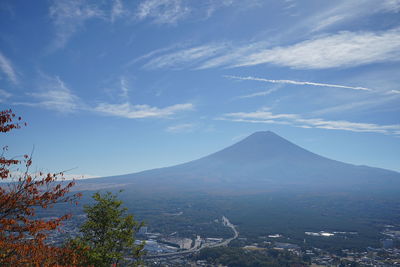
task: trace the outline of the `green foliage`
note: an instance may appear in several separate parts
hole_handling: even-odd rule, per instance
[[[135,245],[135,233],[145,224],[135,221],[133,215],[125,213],[128,209],[121,207],[122,201],[117,199],[117,196],[109,192],[102,194],[97,192],[93,196],[95,203],[92,205],[85,205],[84,210],[87,215],[87,219],[80,229],[82,236],[71,241],[69,245],[72,248],[79,248],[81,254],[86,260],[82,265],[107,266],[114,264],[119,264],[123,262],[125,257],[132,259],[132,265],[138,265],[140,259],[144,254],[143,248],[145,244]]]
[[[241,248],[225,247],[220,247],[216,248],[206,248],[201,250],[199,254],[195,258],[195,260],[205,260],[209,263],[211,263],[216,266],[221,264],[226,266],[233,267],[245,267],[268,266],[306,266],[307,264],[300,258],[289,253],[285,251],[278,251],[270,249],[260,250],[246,250]]]

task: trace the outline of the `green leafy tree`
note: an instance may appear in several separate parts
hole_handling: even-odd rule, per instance
[[[85,205],[84,209],[87,215],[87,219],[80,229],[82,236],[73,240],[68,244],[69,248],[77,249],[85,261],[81,265],[102,266],[118,265],[124,263],[124,267],[127,263],[123,258],[127,257],[131,259],[131,265],[136,266],[141,263],[140,259],[144,254],[144,243],[140,244],[135,244],[135,233],[145,224],[142,222],[135,221],[133,215],[127,213],[127,209],[122,207],[122,201],[117,198],[117,196],[109,192],[102,194],[96,193],[92,196],[95,201],[94,205]]]

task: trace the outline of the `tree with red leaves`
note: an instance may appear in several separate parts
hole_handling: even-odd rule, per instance
[[[49,266],[72,265],[80,260],[74,251],[66,248],[55,247],[45,243],[50,231],[59,230],[62,221],[69,219],[71,215],[66,215],[48,220],[42,219],[36,216],[37,209],[47,209],[56,204],[70,202],[75,203],[80,194],[69,194],[70,189],[74,186],[74,181],[68,182],[64,181],[63,173],[30,173],[29,169],[32,163],[32,155],[24,155],[22,159],[14,158],[6,158],[7,146],[4,146],[0,158],[0,266],[19,266],[23,265],[34,266]],[[21,118],[16,116],[11,110],[0,111],[0,133],[7,133],[27,124],[21,122]]]

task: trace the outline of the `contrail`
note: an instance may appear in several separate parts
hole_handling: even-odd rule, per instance
[[[249,80],[265,82],[272,83],[285,84],[306,85],[316,86],[327,87],[342,88],[356,90],[372,91],[372,89],[364,87],[345,86],[345,85],[330,84],[311,82],[304,81],[284,80],[277,80],[261,78],[253,77],[249,76],[247,77],[233,76],[227,75],[223,77],[234,79],[243,80]]]

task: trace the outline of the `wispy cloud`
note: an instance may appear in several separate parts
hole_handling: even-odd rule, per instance
[[[191,123],[187,123],[183,124],[179,124],[170,126],[166,128],[166,131],[172,133],[185,133],[193,131],[196,125]]]
[[[384,0],[383,3],[383,8],[388,11],[392,12],[396,12],[396,13],[400,12],[400,1],[398,0]]]
[[[264,91],[257,92],[250,94],[239,96],[236,98],[251,98],[255,97],[264,96],[268,95],[278,90],[282,87],[281,85],[277,85],[272,88]]]
[[[340,120],[335,121],[316,118],[314,119],[298,119],[297,122],[302,123],[308,126],[316,128],[328,129],[335,130],[343,130],[357,132],[370,132],[387,134],[391,134],[395,135],[400,129],[400,125],[383,125],[370,123],[348,122],[350,121]]]
[[[225,45],[224,49],[220,51],[220,53],[211,58],[204,61],[198,66],[195,68],[200,69],[206,69],[220,67],[230,67],[235,65],[239,62],[248,57],[248,55],[252,54],[265,48],[265,47],[269,45],[265,42],[254,42],[254,43],[236,46],[232,44],[228,45]]]
[[[365,110],[370,110],[375,107],[382,106],[388,103],[389,102],[398,100],[400,95],[393,95],[389,96],[385,95],[381,96],[373,95],[373,96],[365,100],[357,101],[350,101],[352,102],[326,107],[312,112],[309,114],[315,115],[319,115],[337,113],[342,113],[347,112],[350,110],[358,110],[356,111]]]
[[[199,46],[187,49],[179,50],[181,51],[171,53],[157,57],[151,60],[144,65],[144,68],[150,69],[165,68],[177,68],[182,67],[188,64],[195,65],[198,61],[207,59],[213,56],[220,51],[224,49],[225,46],[222,43],[217,45],[209,45]]]
[[[266,42],[257,42],[241,46],[234,46],[233,44],[224,42],[214,43],[197,46],[188,47],[188,45],[176,45],[158,49],[144,55],[127,64],[132,64],[144,59],[148,59],[147,63],[144,63],[144,68],[150,69],[169,68],[182,68],[205,69],[224,66],[230,66],[235,64],[244,58],[256,51],[258,51],[266,46]]]
[[[5,100],[10,99],[8,98],[12,97],[12,94],[2,89],[0,89],[0,103],[5,102]]]
[[[319,31],[337,23],[345,18],[343,15],[335,15],[328,17],[321,20],[311,31],[312,32],[314,32]]]
[[[113,23],[118,19],[131,15],[133,13],[125,7],[122,0],[99,1],[81,0],[52,0],[49,10],[49,15],[53,22],[56,31],[56,35],[50,47],[50,51],[62,48],[66,45],[70,38],[78,31],[83,28],[84,24],[89,20],[94,19],[100,19],[104,21]]]
[[[216,119],[238,122],[257,123],[282,124],[287,124],[295,127],[308,128],[318,128],[332,130],[342,130],[356,132],[369,132],[386,134],[399,136],[400,130],[400,124],[388,125],[383,125],[371,123],[353,122],[342,120],[327,120],[320,118],[306,118],[299,114],[283,113],[272,113],[267,107],[253,112],[243,112],[227,113]]]
[[[226,118],[240,119],[244,119],[265,120],[286,119],[290,119],[292,120],[296,119],[299,115],[291,114],[274,114],[268,110],[271,110],[268,108],[264,108],[254,112],[243,112],[227,113],[222,116]]]
[[[400,11],[400,2],[397,0],[383,0],[379,1],[373,0],[340,0],[336,1],[333,1],[329,3],[313,15],[299,23],[294,29],[295,30],[302,27],[310,28],[312,33],[325,30],[342,25],[346,23],[350,23],[355,20],[367,17],[378,13],[382,14],[387,13],[396,13]]]
[[[114,103],[102,102],[94,106],[87,103],[71,91],[68,87],[58,76],[52,77],[41,73],[42,78],[37,92],[29,93],[25,94],[29,97],[28,101],[14,102],[11,104],[42,108],[55,111],[66,114],[81,111],[86,111],[93,112],[97,114],[103,114],[121,117],[130,119],[153,118],[168,118],[180,112],[193,110],[195,106],[191,103],[175,104],[161,108],[144,104],[138,105],[132,104],[127,100],[128,96],[129,90],[126,78],[122,76],[119,81],[121,93],[119,96],[126,100],[124,103]],[[11,95],[5,91],[0,89],[0,103],[1,101],[1,97],[11,97]]]
[[[13,105],[21,105],[37,107],[43,108],[56,111],[60,113],[71,113],[75,112],[80,109],[84,108],[84,105],[79,97],[74,94],[59,77],[53,77],[45,76],[44,80],[40,86],[40,92],[36,92],[27,94],[32,100],[28,102],[14,102]]]
[[[180,43],[178,44],[174,44],[170,46],[161,48],[154,50],[151,51],[145,54],[135,58],[131,60],[127,63],[126,62],[125,67],[128,67],[140,61],[141,61],[145,60],[149,58],[153,58],[157,55],[173,50],[178,48],[182,48],[182,44]]]
[[[125,77],[121,77],[120,79],[121,97],[126,99],[127,97],[128,99],[129,93],[128,82],[126,78]]]
[[[248,76],[249,77],[232,76],[228,75],[224,77],[233,79],[242,80],[247,80],[265,82],[270,83],[285,84],[302,85],[306,85],[324,87],[339,88],[357,90],[371,91],[373,89],[365,88],[367,87],[352,86],[342,85],[332,84],[320,83],[304,81],[284,80],[279,80],[260,78]]]
[[[185,1],[179,0],[146,0],[141,2],[137,9],[136,16],[138,20],[150,19],[154,22],[158,24],[175,24],[180,20],[184,18],[190,13],[190,9],[185,3]]]
[[[8,78],[13,84],[18,84],[19,81],[18,78],[17,74],[10,60],[3,55],[1,51],[0,52],[0,68],[1,70]]]
[[[254,53],[243,59],[233,66],[250,66],[267,63],[301,69],[320,69],[342,67],[350,67],[373,63],[392,61],[400,61],[400,29],[395,29],[379,33],[371,32],[343,32],[328,36],[305,41],[291,46],[281,47],[277,47]]]
[[[208,1],[206,9],[206,18],[208,18],[210,17],[219,9],[230,6],[234,4],[234,0],[230,0],[214,1],[210,0],[212,1]]]
[[[179,112],[191,110],[195,107],[190,103],[181,104],[177,104],[169,106],[162,108],[154,107],[147,105],[133,105],[128,102],[120,104],[101,103],[93,110],[105,114],[110,115],[132,119],[147,118],[160,118],[169,117]]]
[[[286,84],[290,84],[306,86],[311,86],[350,89],[350,90],[333,91],[329,90],[321,91],[325,95],[324,99],[330,99],[327,101],[317,101],[317,110],[307,112],[306,114],[310,116],[317,116],[336,113],[337,114],[348,112],[351,110],[354,112],[360,112],[385,109],[387,105],[391,106],[396,104],[400,96],[400,91],[396,90],[382,90],[382,88],[390,88],[390,85],[380,84],[376,84],[373,86],[380,89],[373,89],[365,87],[333,84],[288,80],[275,80],[257,77],[223,76],[230,79],[261,82],[276,84],[273,88],[266,90],[236,97],[237,98],[248,98],[264,96],[268,95],[276,91]],[[369,93],[357,94],[357,91],[361,90]],[[361,82],[366,83],[370,83],[368,80],[362,79]],[[375,80],[380,80],[376,77],[371,78]],[[353,81],[353,84],[358,82]],[[297,92],[291,91],[295,94]],[[311,98],[310,101],[314,101]]]
[[[291,28],[277,34],[277,39],[283,36],[287,44],[272,45],[264,40],[253,41],[249,43],[239,44],[226,43],[222,44],[224,49],[216,51],[212,54],[206,54],[202,57],[196,57],[197,62],[191,62],[189,57],[188,61],[182,57],[168,64],[148,64],[155,68],[173,67],[177,65],[181,68],[204,69],[220,67],[241,67],[262,64],[271,64],[299,69],[321,69],[343,67],[351,67],[374,63],[396,61],[400,61],[400,28],[382,31],[344,31],[322,35],[312,35],[332,26],[376,13],[399,12],[399,0],[384,0],[380,1],[370,0],[342,0],[326,4],[327,7],[319,8],[308,18],[304,18]],[[155,62],[184,53],[200,46],[193,46],[152,58],[149,62]],[[303,32],[304,40],[293,44],[291,37],[299,32]],[[228,2],[227,6],[237,6],[236,1]]]
[[[121,0],[113,0],[111,9],[111,13],[110,18],[111,22],[113,22],[120,17],[127,13],[125,9],[124,8],[123,4]]]
[[[145,20],[147,19],[157,24],[165,24],[174,25],[181,21],[189,18],[202,19],[207,19],[219,10],[236,4],[237,8],[244,6],[249,7],[253,7],[258,0],[247,0],[245,4],[237,0],[221,0],[217,1],[213,0],[204,0],[200,1],[194,0],[143,0],[138,6],[136,13],[136,18],[139,20]]]
[[[98,18],[103,16],[103,11],[94,5],[90,5],[86,0],[56,0],[58,1],[53,1],[49,9],[49,13],[50,17],[53,21],[56,29],[56,37],[52,44],[51,49],[55,50],[64,47],[73,34],[88,20],[94,18]]]
[[[164,68],[172,68],[177,67],[181,68],[204,69],[219,67],[245,67],[263,64],[270,64],[298,69],[315,69],[340,68],[352,67],[375,63],[400,61],[400,28],[379,32],[353,32],[345,31],[330,35],[320,36],[291,45],[287,46],[278,46],[267,48],[269,45],[265,42],[255,42],[251,44],[237,46],[227,43],[209,44],[187,48],[150,58],[144,67],[149,69]]]

